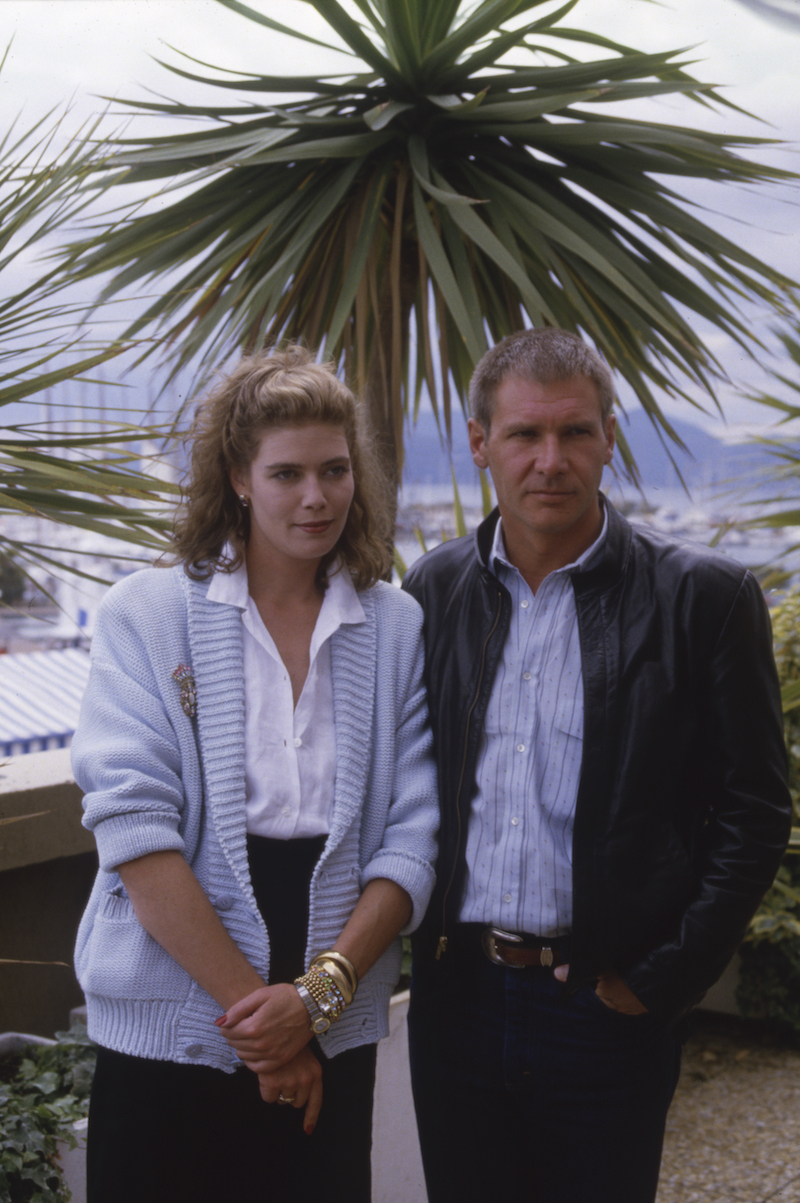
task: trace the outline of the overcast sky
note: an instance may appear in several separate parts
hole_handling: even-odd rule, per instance
[[[179,62],[177,50],[222,67],[251,72],[311,73],[342,69],[347,60],[257,26],[211,0],[0,0],[0,47],[15,38],[0,80],[0,107],[4,127],[10,117],[22,110],[25,124],[53,106],[71,100],[74,125],[104,107],[98,96],[144,98],[146,88],[198,104],[208,92],[173,77],[153,60],[157,57]],[[735,0],[581,0],[569,19],[575,27],[590,28],[638,49],[652,51],[693,46],[694,76],[721,86],[732,101],[770,123],[759,128],[733,112],[715,118],[696,105],[669,98],[647,103],[639,112],[655,120],[692,123],[732,131],[763,134],[789,141],[793,149],[768,151],[768,161],[797,170],[800,166],[796,148],[800,141],[800,30],[770,22]],[[742,241],[752,251],[800,280],[800,235],[796,192],[772,188],[750,193],[718,188],[707,200],[747,224],[724,224],[725,233]],[[251,0],[252,4],[291,27],[329,39],[326,26],[303,0]],[[730,372],[758,384],[742,358],[719,337],[715,343]],[[754,412],[725,395],[726,412],[733,421],[752,420]]]
[[[324,51],[258,27],[211,0],[0,0],[0,32],[5,43],[15,33],[15,42],[2,81],[3,93],[12,104],[60,101],[75,91],[88,99],[92,92],[130,94],[138,84],[158,88],[165,75],[147,56],[166,56],[170,45],[202,59],[237,69],[256,71],[316,71],[333,62]],[[772,120],[790,137],[798,123],[798,35],[751,12],[737,0],[670,0],[660,4],[646,0],[582,0],[570,18],[575,27],[590,28],[640,49],[654,50],[699,44],[697,55],[707,66],[696,74],[731,87],[735,100]],[[327,27],[309,5],[299,0],[252,0],[255,6],[289,26],[327,39]]]

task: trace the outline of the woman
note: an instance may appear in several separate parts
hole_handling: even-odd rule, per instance
[[[101,1046],[89,1115],[89,1203],[268,1199],[285,1189],[298,1198],[369,1200],[369,1153],[376,1040],[387,1033],[388,998],[399,973],[399,935],[419,924],[432,888],[436,798],[422,679],[421,614],[415,602],[380,580],[388,565],[388,545],[370,461],[358,432],[354,397],[327,366],[297,347],[243,360],[199,408],[191,433],[191,476],[173,537],[177,565],[138,572],[109,590],[97,621],[90,679],[72,752],[76,779],[85,791],[85,825],[96,834],[101,869],[78,935],[76,966],[88,1003],[90,1033]]]

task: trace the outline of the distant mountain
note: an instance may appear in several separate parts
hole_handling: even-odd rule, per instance
[[[478,483],[478,472],[472,460],[467,439],[466,421],[459,410],[453,414],[453,445],[451,449],[442,444],[434,415],[431,411],[421,411],[415,426],[406,425],[406,457],[403,477],[406,484],[445,484],[451,481],[451,457],[458,482],[463,484]]]
[[[671,418],[671,425],[688,450],[677,447],[662,431],[661,435],[642,409],[637,409],[628,417],[618,416],[619,427],[627,440],[638,466],[645,487],[680,487],[679,473],[690,490],[735,484],[744,487],[754,483],[774,469],[776,461],[763,447],[748,443],[728,443],[691,422]]]
[[[637,462],[645,489],[681,487],[677,468],[690,490],[734,483],[744,487],[762,479],[775,467],[776,461],[764,448],[744,443],[727,443],[690,422],[672,418],[671,424],[687,448],[688,453],[669,441],[666,435],[662,438],[643,410],[636,409],[627,417],[619,415],[618,422]],[[445,484],[451,481],[450,466],[451,455],[458,481],[463,484],[477,483],[478,475],[469,453],[465,421],[460,413],[454,414],[452,451],[442,444],[432,412],[421,412],[416,426],[407,429],[404,481],[410,484]],[[670,452],[678,468],[670,461]]]

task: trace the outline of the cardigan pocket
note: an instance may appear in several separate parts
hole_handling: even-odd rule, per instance
[[[136,1001],[160,999],[183,1000],[191,987],[190,977],[143,928],[136,917],[130,899],[117,893],[108,893],[101,900],[87,941],[81,956],[81,984],[86,994]]]
[[[335,909],[337,913],[346,912],[344,922],[358,901],[361,892],[359,868],[356,864],[346,867],[322,868],[312,889],[317,901],[327,909]]]

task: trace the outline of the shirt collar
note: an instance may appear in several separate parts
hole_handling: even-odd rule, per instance
[[[215,571],[212,575],[206,596],[209,601],[235,606],[242,610],[247,609],[249,596],[247,571],[244,559],[237,568],[231,572],[221,571]],[[228,547],[225,552],[226,557],[233,550]]]
[[[365,621],[366,616],[348,569],[340,559],[331,566],[328,576],[328,585],[323,598],[323,603],[312,640],[311,651],[312,655],[320,644],[342,624],[356,624]]]
[[[329,571],[328,582],[314,636],[315,642],[319,631],[321,642],[340,625],[361,623],[365,620],[365,614],[349,572],[341,560],[336,560]],[[210,601],[234,606],[245,612],[250,602],[246,563],[242,561],[238,568],[231,572],[217,571],[212,575],[206,598]]]
[[[596,539],[575,561],[563,566],[555,571],[560,573],[584,571],[591,567],[599,556],[606,539],[608,527],[608,510],[600,494],[600,504],[603,516],[603,521],[600,533]],[[498,562],[516,571],[515,567],[508,558],[503,535],[502,518],[499,518],[496,525],[488,563],[496,568]]]

